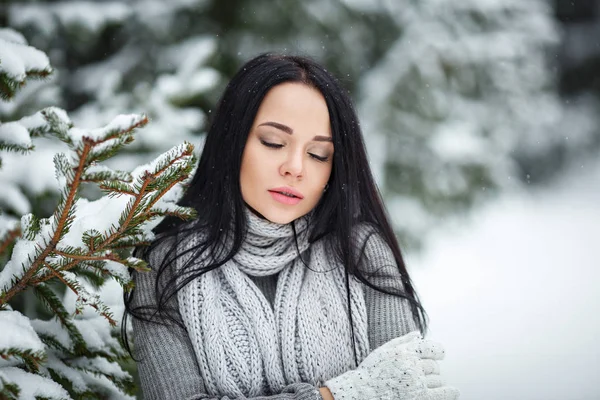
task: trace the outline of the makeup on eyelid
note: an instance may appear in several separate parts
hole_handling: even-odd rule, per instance
[[[314,150],[308,148],[307,153],[313,157],[317,160],[321,162],[327,162],[331,156],[327,150],[323,150],[325,154],[319,153],[314,153]],[[286,144],[284,144],[274,141],[270,141],[269,139],[259,138],[259,141],[265,146],[272,149],[279,149],[285,147]]]

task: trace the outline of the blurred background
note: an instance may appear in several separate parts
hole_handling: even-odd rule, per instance
[[[312,56],[336,75],[355,100],[373,168],[408,261],[409,268],[431,320],[431,336],[446,345],[448,355],[441,368],[448,382],[462,390],[462,399],[585,400],[600,399],[600,343],[600,261],[595,253],[600,237],[600,1],[594,0],[330,0],[285,1],[281,0],[132,0],[124,1],[5,1],[0,4],[0,25],[20,31],[32,45],[47,53],[56,72],[49,81],[30,82],[11,103],[0,103],[0,120],[13,120],[51,105],[64,108],[79,127],[97,128],[121,113],[146,112],[152,122],[139,133],[129,152],[113,160],[113,167],[129,170],[186,139],[201,149],[206,124],[225,85],[242,63],[261,52],[271,51]],[[15,214],[50,215],[56,204],[57,189],[52,164],[52,154],[62,150],[57,141],[38,139],[32,155],[3,154],[0,205],[22,204]],[[4,201],[19,195],[27,201]]]

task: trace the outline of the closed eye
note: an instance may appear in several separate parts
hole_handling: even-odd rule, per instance
[[[326,162],[328,159],[328,157],[322,157],[312,153],[309,153],[310,156],[316,160],[320,162]]]
[[[266,147],[278,149],[283,147],[283,145],[282,144],[278,144],[269,142],[262,140],[259,141]]]
[[[268,142],[264,140],[261,139],[260,141],[264,146],[275,149],[279,149],[283,147],[284,147],[284,145],[275,143]],[[328,161],[329,157],[327,156],[320,156],[312,153],[308,153],[310,157],[320,162],[324,162]]]

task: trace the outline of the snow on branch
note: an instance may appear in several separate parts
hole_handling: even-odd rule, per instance
[[[14,399],[40,397],[54,399],[83,398],[129,398],[134,392],[133,379],[117,362],[129,357],[116,337],[122,305],[110,303],[133,288],[129,270],[147,271],[146,261],[128,255],[133,247],[150,243],[154,236],[151,230],[164,216],[176,216],[187,220],[195,217],[195,210],[176,205],[196,161],[191,143],[177,145],[151,162],[130,172],[113,170],[102,164],[134,140],[135,130],[149,122],[145,115],[119,115],[103,128],[81,129],[75,126],[64,110],[51,107],[14,122],[0,123],[0,149],[24,153],[35,150],[33,138],[41,135],[62,141],[69,151],[54,155],[54,169],[59,188],[59,198],[54,212],[47,218],[32,213],[28,199],[17,199],[7,206],[12,215],[0,212],[0,266],[0,324],[3,332],[0,338],[0,398]],[[51,71],[44,54],[28,46],[19,33],[0,29],[0,90],[6,99],[30,76],[43,76]],[[53,318],[47,320],[29,317],[11,308],[14,297],[26,291],[29,300],[37,301]],[[90,199],[82,197],[82,184],[96,186],[101,194],[100,198]]]
[[[52,70],[47,56],[41,51],[29,46],[23,36],[11,29],[3,28],[0,31],[0,97],[6,99],[12,98],[19,88],[24,85],[27,78],[42,78],[51,74]]]
[[[11,253],[0,274],[0,320],[15,316],[9,305],[10,300],[30,287],[40,301],[57,319],[48,321],[35,320],[14,330],[21,339],[25,330],[34,338],[14,346],[0,341],[0,357],[10,361],[5,367],[17,366],[31,374],[47,370],[69,382],[73,393],[90,395],[95,391],[127,393],[133,384],[131,377],[120,369],[115,361],[126,356],[119,343],[113,336],[118,319],[96,289],[103,287],[108,279],[114,279],[127,291],[133,286],[129,273],[130,269],[147,270],[145,261],[123,254],[122,249],[149,243],[153,238],[152,227],[165,215],[174,215],[187,220],[195,216],[195,211],[175,204],[182,190],[181,185],[189,176],[195,163],[192,144],[184,143],[159,156],[152,162],[129,172],[112,170],[101,164],[133,140],[133,130],[147,123],[144,115],[122,115],[101,129],[85,130],[76,128],[62,110],[50,108],[40,112],[46,122],[27,125],[65,142],[70,151],[66,154],[56,154],[54,159],[56,176],[61,194],[55,213],[47,218],[40,218],[29,212],[18,221],[0,220],[0,240],[14,240]],[[81,183],[96,184],[104,194],[95,201],[80,197]],[[74,305],[69,306],[49,285],[50,281],[65,285]],[[3,390],[12,390],[11,382],[18,382],[19,374],[7,373]],[[95,318],[80,319],[87,309],[94,310]],[[4,252],[11,247],[2,245]]]

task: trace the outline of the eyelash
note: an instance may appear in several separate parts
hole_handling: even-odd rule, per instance
[[[275,149],[279,149],[283,147],[283,145],[277,144],[272,143],[261,140],[261,142],[264,146]],[[311,153],[308,153],[312,158],[319,162],[324,162],[328,161],[328,157],[321,157]]]

